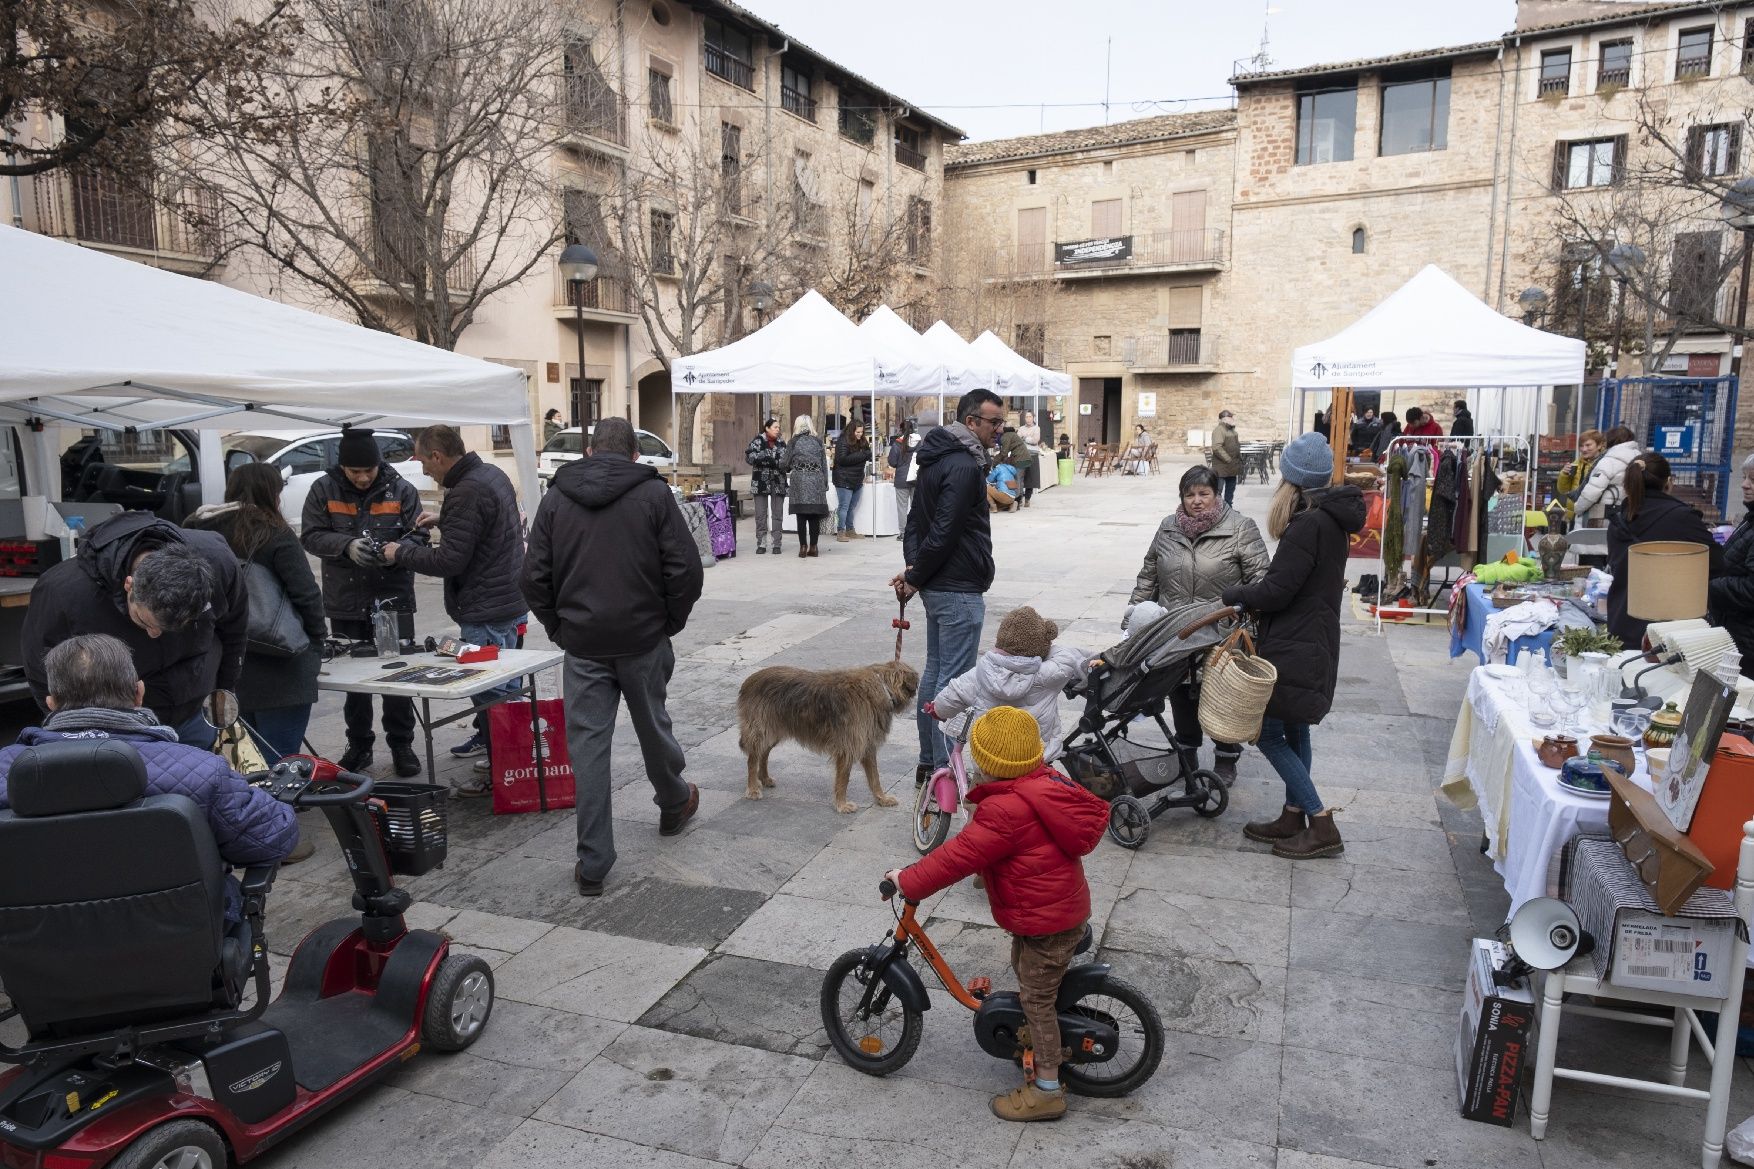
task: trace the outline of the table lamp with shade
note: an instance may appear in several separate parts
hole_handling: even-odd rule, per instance
[[[1704,544],[1674,541],[1653,541],[1632,545],[1628,551],[1627,615],[1646,622],[1682,620],[1704,617],[1708,606],[1709,550]]]

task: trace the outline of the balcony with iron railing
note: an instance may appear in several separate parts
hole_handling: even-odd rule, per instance
[[[556,264],[553,273],[553,316],[557,319],[569,319],[581,314],[585,319],[622,323],[629,321],[633,317],[634,307],[628,286],[619,276],[600,273],[592,280],[576,283],[566,280]]]
[[[24,226],[35,232],[107,250],[138,254],[161,267],[190,272],[205,270],[224,249],[220,201],[214,189],[193,183],[165,190],[154,197],[101,171],[75,167],[33,177],[29,204],[21,209]]]
[[[817,120],[817,101],[810,94],[783,84],[780,91],[782,109],[813,123]]]
[[[912,169],[923,172],[927,169],[927,156],[919,150],[897,141],[894,145],[895,158],[897,162]]]
[[[353,284],[360,295],[383,298],[401,298],[430,295],[435,269],[442,268],[446,293],[463,294],[474,288],[479,273],[473,249],[467,246],[467,233],[452,229],[442,229],[438,249],[429,256],[429,245],[418,223],[394,223],[384,216],[368,213],[353,220],[347,230],[348,237],[358,242],[368,255],[357,264]]]
[[[838,112],[838,128],[840,135],[851,141],[868,146],[874,142],[878,127],[876,118],[871,111],[867,109],[842,105]]]
[[[1072,280],[1183,272],[1218,271],[1227,267],[1224,230],[1215,228],[1160,231],[1095,239],[996,246],[987,254],[984,280],[1007,281],[1045,279]]]
[[[704,62],[707,72],[745,90],[754,91],[754,69],[751,63],[735,56],[723,48],[709,43],[704,46],[705,51]]]
[[[618,93],[600,80],[589,78],[568,78],[565,83],[563,109],[564,129],[569,139],[575,141],[587,137],[625,150],[628,142],[626,111]]]

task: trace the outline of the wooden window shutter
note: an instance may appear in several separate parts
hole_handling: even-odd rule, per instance
[[[1629,138],[1625,134],[1616,136],[1612,139],[1614,146],[1613,173],[1613,182],[1618,183],[1622,181],[1626,173]]]
[[[1109,238],[1121,235],[1122,217],[1122,200],[1118,199],[1092,201],[1092,238]]]
[[[1740,150],[1741,128],[1740,124],[1732,124],[1727,128],[1728,140],[1728,160],[1726,173],[1734,175],[1740,172]]]
[[[1202,324],[1203,304],[1202,288],[1197,287],[1178,287],[1166,290],[1166,307],[1167,327],[1171,329],[1200,329]]]
[[[1563,140],[1555,143],[1553,162],[1550,186],[1553,191],[1563,191],[1565,187],[1570,144]]]
[[[1689,127],[1684,158],[1684,168],[1690,174],[1696,174],[1701,170],[1704,151],[1704,128],[1699,126]]]

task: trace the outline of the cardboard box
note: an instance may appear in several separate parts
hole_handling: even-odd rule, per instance
[[[1618,987],[1664,991],[1710,998],[1727,998],[1729,983],[1728,969],[1734,940],[1734,919],[1670,917],[1638,910],[1623,909],[1616,915],[1609,982]]]
[[[1510,988],[1494,985],[1492,973],[1502,968],[1508,954],[1500,943],[1489,939],[1474,939],[1471,948],[1468,981],[1459,1021],[1456,1045],[1459,1102],[1463,1118],[1506,1127],[1514,1124],[1525,1064],[1532,1058],[1534,1023],[1533,990],[1528,982]]]

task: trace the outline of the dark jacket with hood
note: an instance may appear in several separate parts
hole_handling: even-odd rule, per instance
[[[704,585],[701,557],[671,491],[653,467],[603,452],[564,464],[541,502],[533,524],[520,583],[523,595],[552,640],[574,656],[597,659],[644,654],[683,629]]]
[[[404,544],[398,547],[398,564],[418,574],[443,577],[446,614],[459,623],[502,623],[523,617],[527,610],[518,585],[524,553],[523,521],[517,495],[509,478],[499,467],[487,464],[474,452],[467,452],[445,474],[439,546]]]
[[[1473,418],[1471,413],[1465,406],[1455,412],[1451,427],[1449,432],[1451,437],[1470,437],[1474,435],[1475,431]]]
[[[1607,597],[1607,629],[1629,649],[1641,648],[1648,621],[1628,616],[1629,552],[1632,545],[1655,541],[1689,542],[1706,546],[1709,554],[1709,575],[1714,579],[1723,572],[1724,552],[1716,542],[1698,510],[1681,500],[1662,492],[1647,491],[1635,517],[1627,517],[1628,502],[1612,514],[1608,527],[1608,571],[1613,579]]]
[[[1226,589],[1221,597],[1226,604],[1240,605],[1260,613],[1258,652],[1277,668],[1277,681],[1266,710],[1267,716],[1295,723],[1318,724],[1330,710],[1336,686],[1340,643],[1340,619],[1350,535],[1363,529],[1367,506],[1357,486],[1344,486],[1306,491],[1307,507],[1292,517],[1264,577],[1255,583]]]
[[[40,706],[48,693],[44,661],[48,650],[66,638],[82,634],[106,633],[121,640],[130,650],[139,679],[145,683],[145,703],[167,726],[179,726],[194,716],[213,689],[235,690],[242,668],[248,633],[247,587],[237,559],[223,538],[216,533],[189,531],[147,512],[125,512],[93,527],[74,559],[53,566],[39,578],[24,618],[21,642],[27,681]],[[199,551],[210,569],[211,595],[209,609],[186,628],[151,637],[128,616],[125,584],[138,554],[179,542]]]
[[[1382,422],[1371,435],[1370,442],[1373,460],[1380,463],[1385,456],[1392,440],[1402,435],[1402,427],[1398,420]]]
[[[357,490],[338,465],[314,481],[304,504],[300,537],[303,547],[322,561],[322,590],[325,607],[332,620],[367,623],[374,600],[395,599],[401,612],[415,612],[414,576],[406,564],[366,569],[347,559],[346,550],[351,541],[372,531],[384,542],[427,543],[427,535],[414,526],[422,508],[418,490],[387,463],[380,463],[377,477],[366,491]]]
[[[787,450],[787,443],[782,439],[775,439],[771,445],[764,431],[755,435],[746,448],[745,459],[752,469],[752,495],[775,495],[783,497],[787,494],[787,478],[781,466]]]
[[[904,533],[905,580],[918,589],[951,592],[986,593],[994,577],[989,508],[985,482],[986,458],[979,441],[961,422],[929,430],[914,453],[918,467],[913,484],[915,490]]]
[[[1743,676],[1754,678],[1754,509],[1749,510],[1723,547],[1723,574],[1711,580],[1708,593],[1710,618],[1730,633],[1741,655]]]

